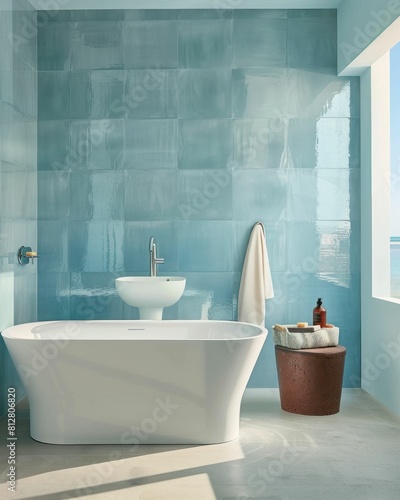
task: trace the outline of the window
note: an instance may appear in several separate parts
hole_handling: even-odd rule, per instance
[[[400,42],[390,50],[390,173],[390,181],[391,197],[390,204],[391,208],[390,215],[390,280],[391,296],[400,299]]]

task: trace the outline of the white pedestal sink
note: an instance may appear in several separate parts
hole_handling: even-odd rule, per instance
[[[117,292],[120,297],[126,304],[139,308],[140,319],[145,320],[162,320],[163,307],[169,307],[176,303],[181,297],[184,291],[186,282],[186,278],[173,276],[161,276],[153,277],[148,276],[142,277],[135,276],[133,277],[119,277],[115,281]]]

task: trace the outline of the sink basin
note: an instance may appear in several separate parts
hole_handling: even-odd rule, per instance
[[[119,277],[115,281],[117,292],[120,297],[126,304],[139,308],[140,319],[162,319],[163,308],[171,306],[177,302],[181,297],[184,291],[186,282],[186,278],[173,276],[161,276],[153,277],[147,276],[141,277],[135,276],[133,277]]]

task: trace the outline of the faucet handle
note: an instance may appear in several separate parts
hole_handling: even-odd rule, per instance
[[[165,260],[163,259],[165,258],[157,258],[159,257],[155,258],[154,262],[157,264],[163,264]]]

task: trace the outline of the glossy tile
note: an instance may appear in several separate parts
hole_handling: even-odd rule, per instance
[[[121,120],[102,120],[80,121],[71,120],[70,125],[70,141],[68,154],[69,158],[68,162],[71,169],[91,169],[95,170],[118,169],[123,167],[124,133],[124,122]]]
[[[346,221],[324,221],[320,222],[287,222],[288,239],[291,241],[288,247],[289,272],[296,271],[316,274],[321,273],[336,273],[347,274],[358,271],[357,257],[361,253],[359,224]]]
[[[27,2],[19,8],[14,6],[12,14],[12,23],[8,27],[7,34],[8,38],[12,32],[13,52],[12,56],[13,60],[13,69],[17,71],[20,70],[28,65],[33,69],[37,69],[37,24],[36,13],[29,2]]]
[[[286,121],[282,116],[282,120],[278,118],[265,120],[240,120],[238,119],[234,121],[234,162],[233,164],[235,169],[259,168],[283,168],[286,164],[286,150],[285,139],[287,128]]]
[[[2,218],[16,220],[20,219],[25,220],[35,220],[37,217],[37,212],[36,171],[22,172],[17,171],[12,171],[2,172],[1,178],[1,183],[2,195],[0,201],[0,211]]]
[[[3,257],[0,262],[0,276],[2,276],[5,281],[2,285],[2,291],[0,294],[2,300],[1,313],[4,307],[9,311],[10,307],[4,305],[10,301],[13,296],[11,293],[6,292],[9,283],[12,283],[12,274],[9,273],[11,265],[14,265],[15,257],[15,253],[10,252],[12,243],[10,240],[10,221],[5,222],[3,219],[0,223],[0,233],[2,236],[0,240],[0,253]],[[0,322],[0,326],[3,330],[5,327],[6,316],[4,314]],[[2,173],[0,169],[0,187],[1,185],[1,181]],[[5,298],[6,295],[8,299]]]
[[[125,20],[145,20],[149,21],[158,20],[175,20],[177,17],[179,11],[172,9],[131,9],[129,10],[125,10]]]
[[[71,320],[81,320],[85,321],[96,320],[106,320],[112,318],[117,320],[122,319],[123,313],[123,302],[117,294],[115,287],[115,279],[118,275],[114,273],[101,272],[83,272],[79,273],[71,273],[71,287],[70,298]]]
[[[359,174],[359,169],[324,169],[316,170],[303,168],[301,172],[290,169],[288,173],[288,221],[342,220],[359,220],[360,216],[359,195],[360,197]]]
[[[125,72],[125,95],[123,103],[123,108],[128,118],[176,118],[177,114],[176,83],[176,70],[162,70],[148,68],[147,70],[131,70]]]
[[[124,176],[123,171],[73,171],[71,174],[71,195],[70,204],[71,208],[70,219],[78,221],[101,220],[123,220],[124,216]]]
[[[232,219],[232,178],[230,172],[217,170],[203,170],[197,171],[183,170],[178,173],[178,218],[183,219],[213,219],[215,220]]]
[[[0,272],[0,283],[1,315],[0,326],[2,331],[6,328],[14,325],[14,277],[12,273]],[[0,354],[2,363],[5,363],[7,350],[3,337],[1,337],[0,344]],[[1,389],[5,391],[5,380],[1,382]],[[6,405],[3,405],[5,410]]]
[[[354,274],[328,273],[316,275],[311,272],[299,271],[288,273],[288,322],[297,322],[296,317],[310,317],[317,298],[322,296],[324,305],[327,310],[327,320],[340,327],[341,330],[346,327],[344,319],[351,310],[355,313],[348,320],[353,328],[360,320],[358,302],[356,298],[359,291],[359,273]],[[360,331],[354,331],[354,336],[358,336]],[[297,293],[302,290],[301,296]],[[304,319],[304,321],[309,321],[309,319]],[[344,341],[343,337],[340,341]]]
[[[231,101],[231,70],[220,70],[198,69],[196,70],[180,70],[178,81],[178,117],[188,119],[217,118],[229,118],[232,116]]]
[[[108,71],[75,71],[70,73],[70,80],[69,89],[71,106],[70,113],[70,118],[75,119],[94,119],[117,118],[122,117],[124,113],[123,100],[123,91],[124,87],[123,76],[123,72],[116,70],[110,70]]]
[[[158,267],[158,275],[165,275],[169,273],[178,271],[178,244],[177,223],[172,220],[165,221],[151,221],[125,222],[125,229],[124,264],[124,270],[129,273],[150,275],[149,258],[149,240],[154,235],[157,246],[157,254],[164,259],[164,263]]]
[[[230,19],[232,16],[232,10],[228,9],[222,9],[217,4],[215,9],[183,9],[178,11],[178,16],[180,20],[194,20],[217,19]]]
[[[34,120],[37,116],[38,87],[37,82],[37,71],[26,69],[23,71],[2,73],[1,77],[3,81],[0,85],[5,90],[1,91],[2,99],[10,104],[24,115],[22,120],[28,121],[30,119]]]
[[[139,316],[139,308],[130,306],[124,303],[123,306],[123,319],[126,320],[136,320],[140,319]],[[163,318],[164,320],[164,315]]]
[[[178,120],[178,126],[179,154],[178,163],[179,169],[226,169],[232,160],[231,158],[232,150],[232,120]]]
[[[6,65],[2,65],[0,73],[0,99],[6,103],[13,104],[13,87],[12,83],[13,79],[13,72],[10,70],[6,70]]]
[[[233,24],[233,67],[241,68],[276,67],[285,68],[287,59],[287,23],[286,19],[264,18],[259,17],[255,18],[244,18],[234,19]],[[264,49],[268,46],[268,50]]]
[[[10,71],[13,69],[12,64],[13,54],[12,45],[12,41],[7,36],[10,31],[12,31],[12,13],[11,9],[7,10],[1,10],[0,21],[0,46],[2,50],[2,54],[1,71]]]
[[[26,276],[27,275],[14,276],[14,295],[19,299],[14,301],[14,324],[19,324],[37,321],[37,273]]]
[[[266,317],[265,324],[270,333],[274,324],[288,324],[287,297],[287,271],[284,272],[271,272],[271,276],[274,289],[274,297],[266,301]],[[271,385],[273,385],[272,380],[275,380],[275,374],[271,371],[271,367],[268,367],[269,373],[269,380],[271,380]],[[272,337],[269,342],[271,344]]]
[[[233,97],[232,102],[234,117],[239,118],[280,118],[285,115],[286,109],[286,85],[287,83],[286,70],[278,68],[270,69],[234,69],[232,73]]]
[[[360,164],[360,123],[358,119],[336,118],[323,118],[315,119],[312,118],[308,119],[289,120],[288,143],[288,150],[289,166],[296,168],[359,168]]]
[[[233,253],[234,227],[232,221],[217,221],[192,220],[178,222],[178,238],[179,272],[232,272],[233,268]]]
[[[192,320],[214,320],[229,321],[233,319],[233,273],[227,272],[202,272],[200,273],[190,272],[185,274],[186,280],[186,285],[184,293],[178,304],[179,317],[183,319]]]
[[[70,24],[66,22],[47,22],[38,28],[38,71],[70,70],[70,53],[69,36]]]
[[[285,9],[233,9],[233,18],[236,19],[286,19],[288,16],[288,11]]]
[[[71,11],[69,10],[65,10],[59,9],[53,8],[55,9],[39,11],[37,13],[38,16],[42,16],[41,20],[43,20],[43,22],[52,23],[66,22],[70,21],[70,15]]]
[[[361,352],[361,336],[360,334],[361,326],[359,304],[356,311],[357,317],[353,316],[347,324],[345,317],[340,314],[338,318],[334,315],[336,324],[340,325],[340,343],[345,346],[347,350],[346,355],[346,364],[344,369],[343,382],[343,387],[360,387],[360,377],[362,361]],[[355,278],[358,282],[358,287],[360,279],[358,274]]]
[[[1,147],[2,160],[12,165],[14,171],[21,170],[35,170],[37,161],[36,157],[37,143],[37,126],[35,121],[15,121],[13,122],[1,124],[0,128],[1,132],[1,137],[0,141]]]
[[[177,40],[178,32],[177,23],[171,20],[150,21],[130,21],[125,23],[125,67],[128,69],[145,69],[152,68],[156,69],[167,68],[176,68],[178,64],[177,45]]]
[[[333,15],[320,15],[321,11],[316,10],[314,15],[311,15],[309,10],[306,16],[298,16],[294,17],[291,12],[288,21],[288,67],[293,68],[329,68],[336,69],[337,65],[337,38],[336,33],[337,29],[336,16],[333,10],[329,12]]]
[[[38,216],[39,220],[63,220],[68,219],[70,211],[70,175],[68,171],[39,171],[37,179],[38,183]]]
[[[178,38],[179,56],[179,68],[231,68],[232,62],[232,24],[230,20],[224,19],[219,19],[215,20],[183,20],[179,22]]]
[[[61,170],[65,170],[69,168],[69,120],[50,120],[42,121],[42,120],[38,122],[38,171],[51,170],[57,171]]]
[[[125,171],[125,220],[134,221],[146,220],[151,221],[175,219],[177,211],[177,176],[176,172],[161,170],[142,171],[142,170]]]
[[[177,120],[125,120],[125,168],[128,169],[175,169],[177,166]]]
[[[124,65],[124,54],[122,37],[123,29],[123,23],[110,21],[90,21],[82,22],[70,23],[70,58],[71,70],[106,69],[123,69]]]
[[[92,9],[88,10],[84,9],[78,10],[70,10],[70,20],[73,21],[124,21],[124,11],[120,9]]]
[[[68,243],[69,239],[68,230],[68,222],[63,220],[56,220],[54,221],[40,221],[38,225],[38,253],[41,257],[37,260],[39,277],[43,273],[63,273],[68,272]]]
[[[70,274],[65,272],[48,272],[44,269],[38,275],[38,321],[49,321],[70,320]]]
[[[69,94],[69,73],[64,71],[42,71],[38,73],[38,116],[39,120],[61,120],[69,118],[70,99]]]
[[[123,269],[124,223],[121,221],[91,221],[89,222],[71,222],[69,226],[68,238],[69,242],[69,270],[73,272],[121,272]]]
[[[27,117],[22,112],[17,110],[13,105],[0,100],[0,125],[5,123],[9,123],[15,121],[19,121],[24,119]]]
[[[324,18],[336,19],[337,15],[336,9],[304,9],[300,8],[298,9],[289,9],[287,12],[287,17],[291,19],[298,18],[315,18],[326,19]]]
[[[359,118],[360,114],[359,77],[337,77],[335,73],[329,70],[327,72],[314,70],[288,69],[288,118],[313,117],[336,117]]]
[[[288,172],[288,220],[292,221],[296,220],[311,221],[317,220],[317,214],[321,202],[326,203],[329,207],[333,203],[335,207],[336,216],[332,219],[339,219],[339,213],[344,211],[345,219],[349,219],[348,202],[349,202],[348,187],[341,193],[341,197],[337,199],[334,192],[327,192],[323,193],[318,190],[317,181],[321,172],[313,169],[299,171],[292,171]],[[344,206],[344,210],[339,210],[339,205]],[[346,171],[345,182],[349,178]],[[335,171],[339,174],[341,172]]]
[[[264,170],[238,170],[233,173],[233,198],[235,201],[233,215],[235,220],[244,220],[257,222],[258,220],[271,221],[281,221],[286,220],[286,202],[287,196],[286,189],[287,177],[284,171],[272,169]]]
[[[263,384],[263,380],[267,377],[271,380],[271,385],[278,386],[276,363],[273,340],[271,334],[267,338],[260,355],[264,362],[264,367],[261,363],[257,363],[252,373],[248,383],[248,388],[255,388],[259,387]],[[247,434],[251,434],[251,432],[255,430],[255,434],[259,434],[259,427],[255,423],[255,429],[248,429]],[[270,333],[272,329],[273,322],[267,320],[266,327]],[[259,488],[257,489],[257,493],[269,493],[269,485],[268,490]],[[276,433],[272,431],[269,435],[275,437]],[[250,470],[248,475],[251,475]],[[255,438],[249,438],[253,440]],[[269,461],[271,458],[269,455]],[[271,301],[267,301],[267,303]]]

